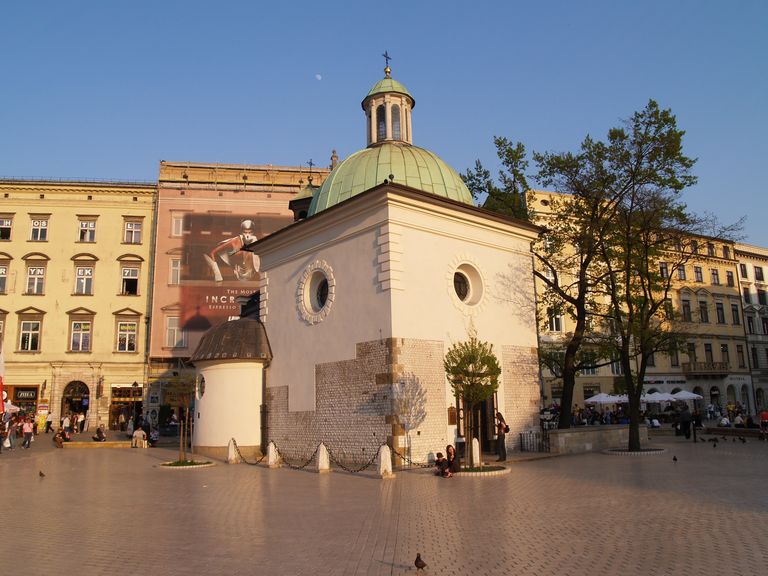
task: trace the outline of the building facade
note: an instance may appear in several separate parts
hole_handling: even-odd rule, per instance
[[[750,368],[754,393],[754,401],[758,412],[768,406],[768,283],[765,278],[768,273],[768,249],[746,244],[736,244],[736,252],[738,263],[738,277],[741,293],[748,352],[747,359]]]
[[[262,286],[260,311],[273,356],[265,370],[266,440],[274,440],[282,454],[305,458],[320,442],[349,461],[364,462],[374,457],[380,444],[386,442],[402,455],[409,450],[413,460],[424,461],[449,444],[464,445],[462,421],[466,407],[458,402],[446,377],[442,359],[453,343],[466,340],[473,334],[492,344],[503,371],[496,395],[476,406],[473,435],[482,439],[484,451],[495,452],[495,411],[503,412],[511,429],[507,446],[513,450],[519,433],[538,425],[539,391],[531,244],[541,230],[536,226],[478,209],[460,176],[432,152],[413,145],[411,117],[414,100],[403,85],[391,78],[389,69],[363,100],[369,146],[340,162],[313,197],[308,218],[256,242],[251,248],[260,259]],[[206,390],[227,386],[206,377]],[[225,419],[223,414],[201,414],[201,418]]]
[[[152,184],[0,180],[0,323],[5,361],[5,388],[9,400],[27,412],[43,415],[50,410],[56,418],[70,412],[87,413],[90,426],[101,424],[117,427],[139,413],[147,376],[145,360],[156,185]]]
[[[190,384],[194,378],[194,370],[186,364],[204,333],[216,324],[240,316],[239,298],[248,298],[259,292],[259,261],[253,254],[239,251],[244,246],[294,222],[294,213],[289,207],[289,202],[303,193],[310,184],[320,186],[330,169],[263,165],[234,165],[163,162],[158,179],[150,338],[148,356],[150,387],[146,412],[155,419],[161,403],[177,409],[187,403]]]
[[[670,248],[668,261],[663,258],[659,261],[660,275],[671,279],[670,303],[677,319],[676,328],[686,336],[683,351],[655,354],[648,366],[643,387],[645,393],[689,391],[702,396],[701,407],[711,404],[722,407],[729,403],[739,403],[751,413],[755,410],[752,382],[747,356],[749,349],[744,326],[742,296],[738,281],[737,252],[733,242],[695,236],[686,242],[684,247]],[[619,391],[623,375],[619,361],[583,370],[577,376],[573,403],[583,406],[585,400],[600,392],[613,393]],[[543,305],[539,300],[540,338],[547,343],[564,342],[572,329],[572,320],[567,313],[557,313]],[[562,394],[562,378],[548,369],[543,369],[543,404],[558,403]],[[533,205],[542,221],[546,221],[547,206],[554,200],[565,201],[566,197],[558,193],[536,191],[533,196]],[[544,282],[538,281],[537,295],[545,291]],[[674,250],[688,250],[683,257]],[[567,278],[568,271],[561,271]]]

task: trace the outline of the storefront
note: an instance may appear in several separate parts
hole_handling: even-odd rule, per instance
[[[128,386],[113,386],[111,389],[111,400],[109,416],[109,426],[110,430],[126,430],[129,421],[132,417],[135,422],[142,413],[143,409],[143,388],[136,383],[134,385]]]
[[[33,416],[37,413],[37,403],[39,395],[39,387],[35,386],[5,386],[5,389],[11,402],[20,409],[20,413]]]

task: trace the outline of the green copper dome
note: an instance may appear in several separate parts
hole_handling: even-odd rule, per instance
[[[411,106],[415,108],[415,100],[404,85],[388,76],[377,82],[371,89],[362,102],[363,109],[365,109],[365,102],[371,97],[377,94],[394,92],[408,96],[411,100]]]
[[[338,165],[327,178],[318,192],[314,195],[309,211],[309,217],[376,186],[393,177],[392,182],[471,205],[473,201],[472,195],[458,174],[436,155],[425,149],[410,145],[390,143],[385,143],[364,149],[350,156]]]

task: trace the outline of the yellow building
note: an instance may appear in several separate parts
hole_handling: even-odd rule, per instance
[[[46,413],[49,409],[57,419],[66,412],[87,412],[89,425],[116,424],[138,413],[146,380],[146,326],[152,259],[152,237],[156,184],[135,183],[35,181],[0,179],[0,324],[5,361],[5,384],[9,400],[28,412]]]
[[[702,237],[691,238],[685,248],[688,252],[682,260],[673,247],[667,260],[659,262],[661,275],[672,275],[671,305],[678,313],[680,330],[687,335],[684,352],[655,354],[645,374],[644,392],[674,392],[685,390],[702,395],[701,408],[709,404],[724,406],[729,402],[739,403],[754,414],[754,403],[740,291],[737,280],[737,258],[734,242]],[[615,386],[622,379],[621,366],[616,362],[596,368],[585,370],[578,374],[573,398],[575,404],[584,405],[584,400],[600,392],[611,393],[616,391]],[[573,322],[567,314],[555,313],[540,302],[539,307],[541,342],[566,342]],[[539,223],[546,225],[551,202],[565,195],[548,192],[534,191],[531,206]],[[545,404],[558,403],[562,393],[562,378],[547,369],[543,369],[543,399]],[[537,294],[544,294],[544,283],[537,279]],[[562,271],[566,278],[569,271]]]

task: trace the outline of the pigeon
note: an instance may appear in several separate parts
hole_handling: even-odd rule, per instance
[[[675,464],[678,460],[676,456],[677,455],[673,456],[673,462],[675,462]]]
[[[743,437],[738,437],[738,439],[742,442],[740,443],[745,444],[747,442],[745,438]]]
[[[732,442],[735,443],[736,442],[736,438],[732,438]]]
[[[415,558],[414,564],[418,572],[424,569],[427,565],[422,559],[419,552],[418,554],[417,552],[416,560]]]
[[[39,476],[40,478],[44,478],[46,475],[41,471],[39,471]]]
[[[722,436],[722,440],[727,441],[727,440],[726,436]]]
[[[713,448],[716,448],[718,444],[719,443],[715,442],[713,444]]]

